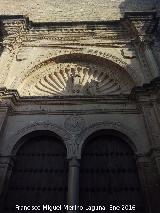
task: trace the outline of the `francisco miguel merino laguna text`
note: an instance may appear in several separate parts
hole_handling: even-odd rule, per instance
[[[43,206],[37,205],[26,205],[22,206],[20,205],[16,205],[16,209],[19,211],[42,211],[40,210],[47,211],[60,211],[64,209],[68,211],[69,210],[80,210],[80,211],[84,210],[84,208],[83,206],[75,205],[41,205]],[[105,206],[89,206],[85,208],[86,211],[94,211],[98,210],[103,211],[105,210]]]
[[[106,207],[104,206],[88,206],[84,208],[83,206],[79,205],[41,205],[43,206],[37,205],[31,205],[33,206],[27,205],[22,206],[20,205],[16,205],[16,209],[19,211],[51,211],[49,212],[56,211],[61,211],[63,209],[68,210],[66,211],[77,210],[81,211],[83,210],[92,212],[97,211],[105,211],[106,209]],[[134,211],[136,210],[136,206],[134,205],[122,205],[118,206],[113,205],[109,205],[109,210],[112,211],[121,211],[119,210],[126,211]]]

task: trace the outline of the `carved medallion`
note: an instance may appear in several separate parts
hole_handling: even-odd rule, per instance
[[[85,125],[85,121],[81,116],[73,115],[71,116],[69,116],[66,120],[64,124],[65,128],[69,131],[73,133],[79,133],[83,128],[84,130]]]

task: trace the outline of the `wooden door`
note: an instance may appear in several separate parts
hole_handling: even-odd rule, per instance
[[[31,139],[23,145],[22,145],[17,154],[15,163],[10,180],[7,193],[4,204],[3,212],[20,212],[15,210],[16,204],[21,205],[41,205],[45,204],[52,205],[60,205],[66,204],[67,190],[67,172],[66,151],[64,146],[62,142],[55,137],[45,136],[41,135]],[[33,211],[26,211],[29,212],[35,212]],[[45,212],[43,211],[36,211],[39,212]]]
[[[123,208],[122,205],[136,205],[136,211],[131,211],[121,210],[116,212],[129,212],[144,213],[144,209],[142,196],[141,192],[140,185],[138,178],[136,166],[134,155],[128,144],[123,141],[117,137],[110,135],[103,134],[96,137],[96,136],[87,142],[82,154],[80,174],[80,204],[84,206],[92,205],[96,205],[105,206],[107,210],[104,212],[115,212],[117,211],[109,211],[111,205],[119,206]],[[99,209],[95,212],[101,212]]]

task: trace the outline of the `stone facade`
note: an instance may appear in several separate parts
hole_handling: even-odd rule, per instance
[[[125,1],[120,0],[114,1],[88,1],[83,4],[69,1],[70,6],[68,11],[68,2],[64,1],[61,5],[56,1],[36,1],[30,6],[30,1],[20,1],[13,5],[12,0],[5,0],[0,6],[0,42],[1,47],[0,66],[0,191],[3,195],[3,190],[9,176],[9,172],[12,167],[12,161],[19,147],[18,141],[24,136],[36,130],[48,130],[54,132],[62,138],[67,150],[67,158],[77,160],[81,159],[81,152],[83,144],[88,136],[101,129],[111,129],[126,135],[131,141],[130,145],[134,150],[137,160],[137,165],[147,204],[149,213],[158,213],[160,208],[158,198],[160,194],[160,68],[160,42],[157,29],[158,23],[158,10],[155,6],[155,1],[140,1],[139,5],[136,1]],[[138,12],[142,5],[144,5],[143,12]],[[133,12],[124,12],[129,10]]]

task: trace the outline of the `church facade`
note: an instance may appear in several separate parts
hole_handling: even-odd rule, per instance
[[[103,9],[104,1],[100,2],[100,13],[96,16],[85,14],[93,5],[84,5],[77,11],[71,10],[62,16],[60,8],[55,15],[55,22],[52,17],[55,5],[50,5],[51,13],[47,10],[36,12],[35,5],[29,7],[27,12],[22,11],[19,4],[19,11],[16,4],[11,10],[6,4],[4,8],[0,8],[1,13],[0,20],[0,139],[0,201],[2,212],[19,212],[15,205],[40,206],[39,212],[44,212],[43,205],[63,205],[61,212],[81,212],[87,212],[88,206],[97,206],[97,212],[103,212],[104,207],[106,212],[112,211],[113,206],[120,207],[117,211],[122,212],[126,211],[131,212],[159,213],[160,206],[159,202],[160,190],[160,49],[159,12],[153,5],[153,1],[147,1],[146,6],[142,0],[139,9],[131,3],[132,9],[125,9],[125,5],[130,5],[126,1],[118,0],[111,3],[108,9],[105,4],[106,13]],[[72,206],[77,205],[80,209],[69,209],[65,205]],[[81,13],[85,15],[81,17]]]

